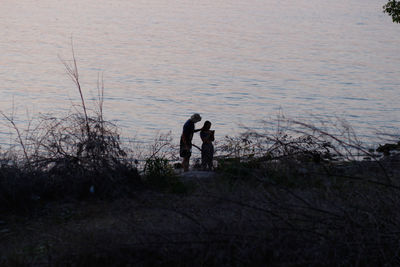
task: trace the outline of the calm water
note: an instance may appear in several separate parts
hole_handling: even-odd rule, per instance
[[[183,122],[195,111],[213,122],[219,138],[240,130],[240,125],[255,126],[260,119],[273,117],[281,110],[288,116],[300,119],[311,119],[315,116],[346,118],[361,136],[372,137],[377,129],[396,133],[400,122],[400,25],[393,24],[390,17],[382,13],[382,5],[387,1],[367,0],[245,0],[208,0],[194,1],[172,0],[1,0],[0,5],[0,110],[10,114],[14,106],[18,121],[23,125],[28,112],[32,118],[41,113],[66,114],[73,103],[78,103],[78,94],[58,58],[71,59],[71,36],[73,40],[82,82],[87,98],[94,97],[98,74],[104,75],[106,100],[105,105],[106,118],[117,122],[127,136],[149,141],[158,131],[165,132],[171,130],[177,142]],[[0,126],[3,137],[8,131],[6,127]]]

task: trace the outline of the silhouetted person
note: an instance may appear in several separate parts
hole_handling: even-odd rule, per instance
[[[200,131],[200,129],[196,130],[195,129],[195,123],[201,121],[201,116],[197,113],[192,115],[190,119],[184,124],[183,129],[183,130],[180,141],[180,155],[183,159],[182,164],[184,170],[186,173],[189,169],[189,163],[191,155],[192,141],[193,136],[194,132]]]
[[[202,167],[204,170],[209,169],[207,170],[212,170],[213,166],[213,160],[214,148],[212,143],[214,140],[214,135],[215,131],[214,130],[210,130],[211,126],[211,122],[210,121],[206,121],[201,129],[200,135],[202,142],[203,140],[202,147],[201,155],[202,163]]]

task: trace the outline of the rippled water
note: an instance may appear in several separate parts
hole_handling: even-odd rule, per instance
[[[382,5],[387,1],[365,0],[245,0],[208,0],[194,1],[172,0],[1,0],[0,5],[0,110],[10,114],[13,107],[21,124],[27,119],[26,112],[32,117],[42,113],[65,114],[73,103],[78,103],[78,94],[68,77],[58,56],[66,60],[71,59],[71,36],[73,41],[83,87],[88,98],[94,98],[98,74],[104,76],[106,100],[105,105],[106,118],[117,122],[126,136],[134,136],[142,140],[150,140],[158,131],[165,132],[170,130],[177,141],[183,123],[195,111],[213,122],[217,137],[237,132],[241,125],[255,126],[260,119],[272,117],[281,110],[288,116],[300,119],[310,119],[314,116],[346,118],[361,136],[371,137],[376,129],[395,133],[400,121],[400,26],[392,23],[390,17],[382,13]],[[3,134],[8,131],[3,125]]]

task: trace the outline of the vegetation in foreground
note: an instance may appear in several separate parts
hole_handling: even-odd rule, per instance
[[[378,158],[375,154],[355,145],[353,141],[342,139],[306,124],[301,131],[299,123],[290,121],[291,128],[282,127],[274,134],[250,131],[237,138],[228,138],[219,145],[218,168],[212,177],[195,180],[177,176],[169,162],[159,151],[147,159],[144,169],[140,173],[135,163],[124,159],[125,152],[113,140],[111,145],[97,136],[89,135],[77,142],[73,153],[41,155],[27,153],[27,160],[13,165],[10,159],[0,167],[0,205],[1,209],[0,226],[0,266],[141,266],[156,265],[195,266],[335,265],[346,266],[369,265],[399,265],[399,259],[399,189],[400,168],[396,154]],[[103,154],[97,145],[118,150]],[[366,152],[369,159],[361,161],[360,152]],[[98,141],[89,145],[91,137]],[[84,119],[79,126],[87,126]],[[84,146],[86,150],[80,151],[79,146]],[[312,135],[307,134],[306,129],[311,130]],[[92,156],[90,148],[97,153]]]
[[[190,179],[176,175],[169,161],[170,140],[160,136],[145,155],[125,148],[120,140],[117,127],[103,119],[102,106],[102,91],[100,87],[98,109],[94,111],[86,109],[75,62],[66,66],[81,95],[81,111],[61,119],[45,116],[29,131],[19,131],[12,117],[3,114],[15,131],[19,146],[2,154],[0,169],[0,266],[147,266],[152,265],[171,266],[290,266],[294,265],[381,266],[399,265],[400,218],[399,213],[400,168],[395,144],[379,147],[386,156],[379,156],[375,150],[364,148],[350,127],[343,121],[319,127],[280,117],[272,127],[265,122],[265,131],[250,130],[237,137],[228,137],[218,144],[218,166],[213,177]],[[144,161],[131,161],[133,151]]]

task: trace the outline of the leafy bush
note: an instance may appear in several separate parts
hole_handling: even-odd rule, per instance
[[[224,175],[225,176],[234,179],[246,179],[253,174],[254,174],[254,170],[260,168],[260,163],[258,159],[254,159],[250,158],[251,159],[229,158],[222,158],[218,160],[218,165],[217,172]]]
[[[172,166],[170,165],[168,160],[164,158],[154,157],[146,160],[144,171],[144,177],[145,183],[151,187],[159,190],[166,191],[173,193],[186,193],[188,189],[182,182],[179,178],[175,173]]]
[[[390,16],[391,16],[394,23],[400,23],[400,2],[395,0],[389,0],[383,7],[384,13],[386,13]]]

